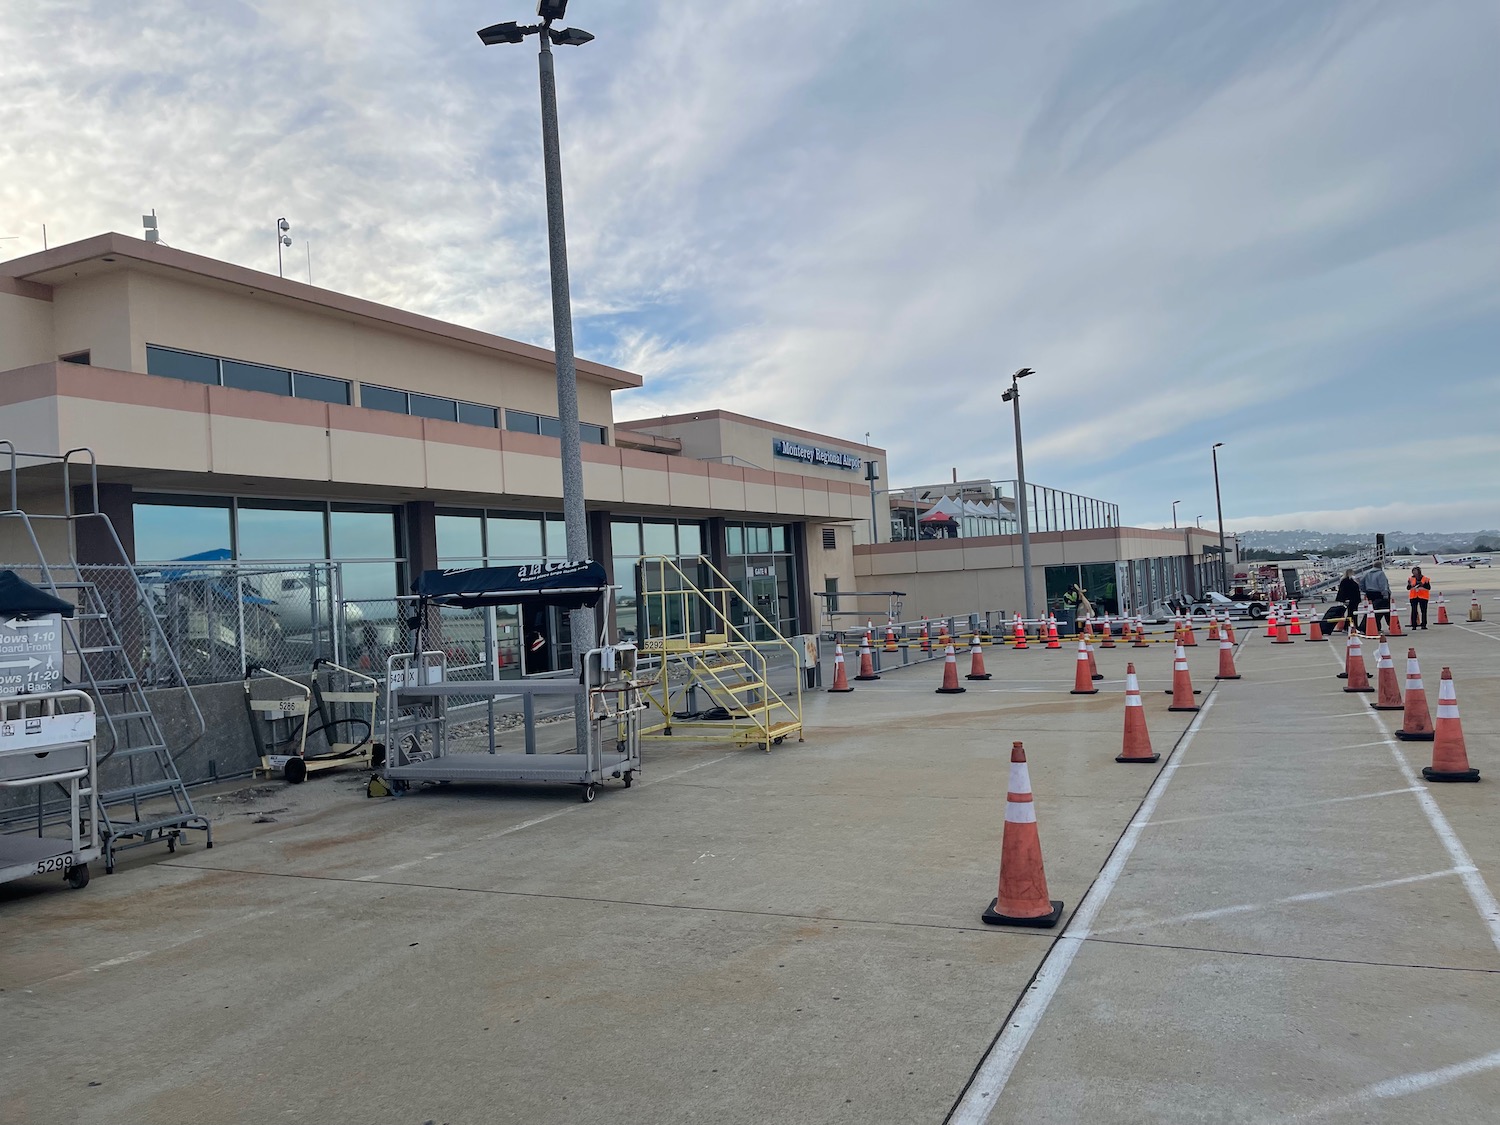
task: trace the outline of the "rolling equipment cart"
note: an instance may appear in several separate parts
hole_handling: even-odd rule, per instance
[[[67,794],[69,807],[65,824],[47,823],[39,793],[36,834],[18,832],[0,835],[0,882],[55,872],[61,874],[72,888],[80,889],[89,883],[89,863],[102,855],[97,807],[98,775],[94,700],[82,690],[59,691],[0,698],[0,788],[57,786]]]

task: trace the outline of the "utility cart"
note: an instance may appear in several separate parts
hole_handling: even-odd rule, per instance
[[[102,855],[96,800],[98,793],[95,705],[90,695],[74,689],[0,698],[0,789],[38,788],[36,831],[0,834],[0,882],[50,873],[61,874],[75,890],[86,886],[90,877],[88,864]],[[42,790],[54,786],[64,791],[69,803],[65,822],[43,816]]]
[[[609,589],[603,569],[593,562],[425,572],[415,585],[414,650],[389,657],[384,728],[386,759],[380,776],[391,793],[403,793],[415,782],[532,782],[578,785],[584,801],[593,801],[599,783],[618,778],[627,789],[640,768],[640,731],[645,702],[633,645],[601,646],[586,652],[581,679],[450,680],[445,652],[421,642],[440,608],[479,608],[497,605],[576,607],[606,602]],[[560,724],[541,730],[546,736],[565,736],[560,753],[539,746],[538,701],[567,702],[587,715],[587,744],[578,747],[574,724]],[[523,751],[501,751],[499,715],[519,706]]]
[[[312,773],[347,766],[370,766],[375,745],[372,740],[379,689],[377,679],[322,659],[314,662],[308,685],[256,664],[247,666],[244,682],[245,704],[260,762],[254,773],[269,777],[279,772],[291,785],[303,782]]]

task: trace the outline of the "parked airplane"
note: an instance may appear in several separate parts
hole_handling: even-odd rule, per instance
[[[1492,556],[1486,555],[1442,556],[1436,554],[1432,556],[1434,564],[1447,565],[1465,565],[1472,569],[1478,566],[1492,566]]]

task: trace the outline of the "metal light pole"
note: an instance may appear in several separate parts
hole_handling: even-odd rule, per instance
[[[869,484],[871,509],[871,544],[879,543],[877,507],[876,497],[877,495],[876,484],[879,479],[879,464],[872,460],[866,460],[865,465],[866,478]],[[869,438],[867,433],[867,444]]]
[[[1016,449],[1017,483],[1025,598],[1025,612],[1028,622],[1036,619],[1034,601],[1030,535],[1029,500],[1025,479],[1018,380],[1035,373],[1031,368],[1022,368],[1013,373],[1011,386],[1002,396],[1002,401],[1012,403]]]
[[[1182,502],[1180,499],[1172,501],[1172,516],[1173,528],[1177,529],[1178,525],[1176,507]]]
[[[284,217],[277,219],[276,230],[278,257],[278,277],[284,277],[283,264],[283,246],[289,247],[293,242],[289,234],[290,226],[289,221]]]
[[[554,20],[564,17],[568,0],[542,0],[537,7],[541,25],[522,26],[513,22],[494,25],[478,32],[483,44],[519,43],[529,34],[538,34],[540,94],[559,424],[560,428],[562,484],[567,553],[569,562],[587,561],[589,557],[581,451],[576,374],[566,242],[554,64],[551,46],[557,45],[581,45],[595,38],[588,32],[573,28],[556,31],[551,27]],[[592,606],[569,611],[574,672],[581,671],[583,655],[594,645],[598,627]],[[590,724],[586,703],[575,703],[575,730],[577,750],[582,753],[588,745]]]
[[[1227,568],[1225,557],[1225,540],[1217,458],[1217,449],[1223,446],[1224,442],[1218,442],[1212,446],[1211,451],[1213,462],[1218,523],[1220,575],[1220,593],[1228,593]]]

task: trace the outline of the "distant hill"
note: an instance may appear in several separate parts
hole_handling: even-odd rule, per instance
[[[1242,548],[1297,554],[1308,553],[1335,555],[1347,553],[1349,547],[1364,548],[1373,546],[1376,532],[1324,532],[1306,529],[1290,530],[1256,530],[1240,532],[1238,538]],[[1477,550],[1500,551],[1500,530],[1491,529],[1468,532],[1420,532],[1390,531],[1385,533],[1388,553],[1405,549],[1417,554],[1459,554]]]

